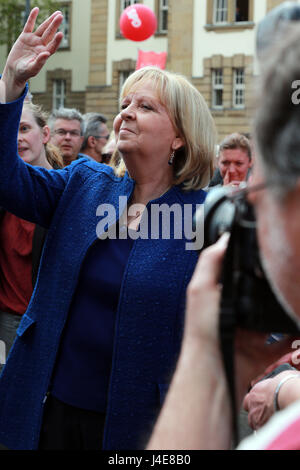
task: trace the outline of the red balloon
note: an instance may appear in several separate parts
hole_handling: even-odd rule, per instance
[[[123,12],[120,18],[120,29],[123,36],[128,39],[134,41],[143,41],[147,39],[155,33],[157,26],[157,20],[155,15],[152,10],[148,7],[142,4],[135,4],[126,8]]]

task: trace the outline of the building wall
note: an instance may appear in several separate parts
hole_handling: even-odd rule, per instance
[[[77,107],[80,111],[85,112],[85,100],[86,88],[89,82],[90,64],[90,37],[92,25],[91,22],[91,0],[73,0],[71,1],[61,1],[62,5],[67,4],[71,5],[71,14],[70,47],[65,49],[60,49],[48,60],[46,65],[39,74],[30,81],[30,90],[34,97],[35,102],[42,104],[48,111],[52,110],[53,79],[64,79],[66,82],[66,96],[65,107]]]
[[[222,65],[224,76],[224,110],[212,111],[217,127],[220,140],[229,133],[236,131],[249,132],[251,128],[252,97],[252,81],[257,72],[257,65],[255,59],[255,34],[257,22],[262,18],[270,5],[269,0],[252,0],[252,22],[241,28],[228,28],[218,31],[207,27],[208,10],[210,0],[169,0],[168,34],[164,36],[156,35],[141,43],[135,43],[120,37],[118,27],[119,12],[118,7],[118,0],[109,0],[108,5],[106,0],[92,0],[92,17],[96,16],[97,8],[101,10],[101,19],[107,26],[107,38],[106,61],[103,54],[98,56],[98,75],[89,85],[86,95],[86,111],[93,111],[100,110],[109,117],[109,126],[112,126],[113,119],[118,111],[118,99],[120,88],[119,78],[122,71],[134,69],[137,58],[138,48],[146,51],[153,50],[157,52],[165,51],[168,55],[167,69],[181,73],[188,77],[203,95],[210,108],[212,99],[211,74],[212,68]],[[246,93],[246,105],[244,110],[237,110],[232,108],[232,91],[233,67],[245,67]],[[150,8],[155,9],[155,0],[143,0]],[[95,35],[91,37],[92,46],[100,40]]]
[[[94,71],[90,76],[89,84],[87,88],[85,105],[88,112],[96,112],[100,110],[108,117],[110,128],[114,118],[118,111],[118,99],[120,91],[120,73],[134,70],[138,56],[138,50],[162,52],[167,51],[168,45],[168,40],[166,35],[161,35],[157,34],[145,41],[137,42],[127,40],[121,36],[119,28],[119,19],[120,15],[119,0],[92,0],[92,17],[98,25],[98,28],[91,30],[91,63]],[[155,11],[155,0],[144,0],[143,3]],[[93,51],[99,51],[96,55]],[[99,27],[100,20],[102,26]]]
[[[136,42],[127,40],[121,36],[119,29],[119,19],[120,15],[119,2],[118,0],[108,0],[107,25],[107,53],[106,60],[107,70],[106,83],[108,86],[112,84],[113,71],[115,62],[119,62],[125,59],[128,59],[136,61],[138,57],[138,48],[147,51],[155,50],[157,52],[167,51],[168,41],[166,36],[156,35],[142,42]],[[143,0],[142,3],[155,11],[155,0]],[[106,3],[106,1],[102,2],[99,3]],[[178,4],[182,3],[180,0]]]
[[[252,96],[253,79],[257,68],[255,61],[255,35],[257,22],[264,16],[266,9],[266,0],[254,0],[250,6],[251,14],[248,24],[223,25],[217,28],[211,25],[212,9],[212,2],[204,2],[200,0],[194,0],[194,9],[192,29],[193,37],[192,81],[203,95],[208,104],[212,109],[212,69],[223,68],[224,89],[223,94],[223,110],[211,110],[215,120],[220,141],[231,132],[251,132]],[[245,68],[245,109],[233,109],[233,70],[238,67]]]
[[[250,0],[250,14],[248,23],[243,25],[231,23],[217,28],[212,23],[213,0],[169,0],[168,34],[157,33],[149,39],[138,43],[127,40],[121,36],[119,30],[120,0],[62,0],[62,4],[68,3],[72,6],[71,37],[70,49],[59,51],[51,58],[39,76],[31,80],[30,88],[36,102],[41,103],[48,110],[52,110],[53,81],[58,78],[66,81],[66,107],[77,107],[81,112],[99,111],[107,116],[110,128],[117,112],[121,77],[130,71],[134,71],[139,49],[146,51],[167,52],[167,69],[186,75],[204,96],[216,122],[220,140],[227,134],[234,131],[249,132],[251,128],[252,106],[252,89],[259,71],[255,55],[255,38],[257,24],[267,11],[280,4],[284,0]],[[245,109],[234,109],[232,104],[233,82],[233,70],[237,67],[243,67],[245,71]],[[224,84],[223,97],[224,101],[222,110],[212,109],[212,70],[219,67],[223,69]],[[158,0],[140,0],[157,12]],[[234,0],[227,0],[233,12]],[[3,60],[0,47],[0,65]]]
[[[192,69],[193,65],[192,61],[193,45],[193,26],[194,4],[194,0],[187,0],[184,2],[178,2],[171,0],[169,3],[169,13],[168,36],[168,56],[167,67],[169,70],[183,74],[188,77],[192,77]]]

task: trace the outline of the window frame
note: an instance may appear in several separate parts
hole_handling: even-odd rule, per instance
[[[120,11],[121,15],[122,13],[127,7],[137,3],[141,3],[137,0],[120,0]],[[123,5],[126,3],[128,3],[127,5]]]
[[[124,1],[127,1],[125,0],[116,0],[115,9],[115,38],[124,40],[125,39],[121,33],[120,30],[120,23],[119,25],[120,17],[121,15],[124,10]],[[136,3],[138,3],[143,4],[143,0],[135,0],[137,1],[132,0],[132,5]],[[112,1],[114,0],[109,0]]]
[[[69,50],[71,49],[71,30],[72,20],[71,22],[72,16],[72,6],[71,2],[66,2],[61,5],[61,11],[63,15],[63,21],[61,25],[60,26],[59,31],[63,32],[64,35],[59,47],[58,51]],[[65,22],[66,17],[68,20],[68,22]],[[65,10],[67,10],[67,14],[66,15]],[[66,28],[67,30],[67,35],[66,32]]]
[[[237,67],[233,69],[233,86],[232,103],[233,109],[245,109],[245,68],[243,67]],[[243,102],[241,103],[237,103],[237,100],[238,92],[242,91]],[[243,81],[242,83],[237,83],[238,73],[242,71]]]
[[[205,29],[208,31],[231,31],[249,29],[253,29],[255,25],[254,20],[254,0],[248,0],[248,21],[236,21],[236,14],[237,0],[227,0],[227,20],[222,22],[217,21],[216,14],[217,5],[219,0],[207,0],[207,15]]]
[[[234,18],[234,23],[240,24],[243,23],[247,23],[249,22],[250,14],[250,0],[246,0],[248,1],[248,18],[245,20],[237,20],[236,17],[236,11],[237,5],[239,0],[235,0]]]
[[[129,69],[127,70],[119,70],[119,96],[121,91],[123,85],[128,77],[136,70],[132,69]]]
[[[53,79],[52,96],[52,109],[53,111],[58,109],[61,107],[65,107],[66,95],[66,90],[67,86],[66,84],[66,80],[64,79],[56,78],[58,79]],[[57,86],[59,82],[61,86],[61,91],[57,93]],[[58,99],[60,102],[59,106],[57,108],[56,103]]]
[[[158,24],[158,28],[157,33],[160,34],[168,34],[168,26],[169,6],[169,0],[157,0],[157,10]],[[163,26],[165,16],[163,15],[166,15],[166,30]],[[163,2],[165,2],[168,4],[164,5],[163,6]]]
[[[222,67],[217,67],[219,68],[215,68],[211,69],[211,76],[212,90],[211,105],[213,110],[223,110],[224,108],[224,72]],[[220,105],[216,104],[216,94],[220,89],[222,92],[222,104]],[[217,73],[221,71],[221,83],[216,83]]]
[[[214,26],[215,25],[223,25],[228,23],[228,0],[214,0],[213,5],[213,18],[212,18]],[[221,20],[217,20],[217,17],[220,12],[222,12],[226,18],[227,19]],[[218,7],[218,2],[224,2],[225,6],[224,6],[221,8]],[[225,15],[224,13],[225,11]]]

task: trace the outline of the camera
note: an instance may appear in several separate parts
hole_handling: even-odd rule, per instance
[[[208,193],[204,206],[204,248],[215,243],[224,232],[230,232],[231,235],[222,268],[220,283],[222,284],[221,312],[220,321],[235,328],[239,327],[245,329],[268,333],[299,334],[299,327],[287,314],[277,300],[265,275],[260,259],[256,230],[256,221],[253,207],[247,200],[247,189],[237,190],[225,186],[211,189]],[[195,222],[197,227],[197,212]]]

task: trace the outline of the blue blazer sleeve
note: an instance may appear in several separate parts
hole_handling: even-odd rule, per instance
[[[61,170],[49,170],[39,167],[35,167],[26,163],[18,156],[17,145],[17,141],[19,125],[23,104],[27,91],[27,86],[23,94],[20,98],[13,102],[5,104],[0,104],[0,205],[10,212],[24,219],[48,228],[55,210],[68,181],[70,176],[70,171],[69,167]]]

